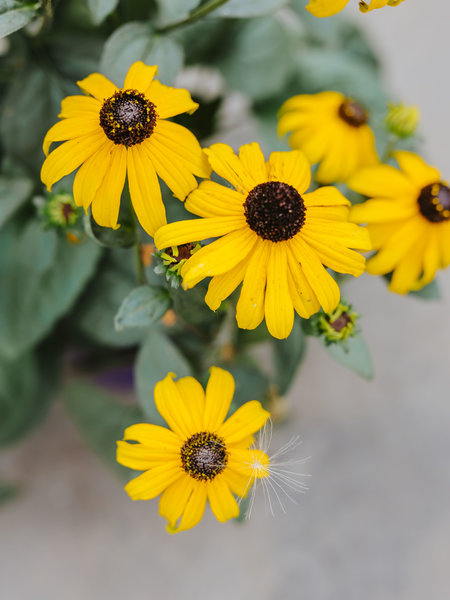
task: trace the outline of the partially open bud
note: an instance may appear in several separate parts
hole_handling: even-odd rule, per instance
[[[82,211],[75,203],[72,195],[65,192],[49,193],[44,197],[35,197],[34,202],[40,215],[44,222],[46,227],[67,230],[74,228],[77,224],[82,215]]]
[[[342,300],[333,312],[327,314],[322,310],[311,318],[311,325],[313,333],[319,337],[323,337],[326,344],[340,343],[353,336],[357,333],[356,323],[360,315],[353,310],[351,305]]]
[[[167,281],[170,281],[172,287],[176,288],[180,285],[182,280],[180,272],[183,265],[191,256],[201,248],[200,242],[194,242],[170,247],[154,254],[160,259],[161,263],[156,266],[154,270],[156,274],[165,274]]]
[[[386,127],[388,131],[399,137],[404,138],[412,136],[416,131],[420,117],[420,109],[416,106],[407,106],[403,104],[399,104],[389,103],[388,108],[388,112],[385,121]]]

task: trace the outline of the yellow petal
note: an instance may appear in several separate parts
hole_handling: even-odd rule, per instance
[[[120,205],[121,195],[125,181],[126,173],[127,152],[124,146],[115,145],[111,152],[111,157],[109,169],[102,183],[97,190],[92,201],[92,215],[95,221],[101,226],[116,229]]]
[[[229,452],[227,468],[243,476],[247,476],[251,484],[257,479],[267,477],[269,474],[269,470],[270,460],[266,453],[260,450],[252,448],[250,449],[243,449],[231,448]]]
[[[406,294],[413,289],[414,289],[419,280],[421,275],[424,255],[425,240],[421,237],[417,242],[400,260],[396,266],[389,284],[389,289],[394,292],[400,294]]]
[[[202,482],[194,482],[194,486],[192,494],[190,496],[183,513],[178,527],[173,527],[167,526],[167,531],[170,533],[175,533],[181,531],[190,529],[197,525],[203,516],[206,505],[207,497],[207,490],[206,485]]]
[[[252,479],[247,474],[243,474],[238,472],[230,469],[227,464],[227,468],[221,475],[222,479],[229,487],[232,492],[238,497],[242,498],[246,497],[248,493],[251,488],[252,483]]]
[[[288,285],[287,249],[285,245],[281,243],[272,243],[267,268],[267,282],[265,298],[265,316],[268,329],[271,335],[279,339],[283,339],[288,337],[292,329],[294,321],[294,309]]]
[[[190,93],[186,90],[165,86],[155,79],[145,92],[147,98],[156,105],[157,113],[160,119],[164,119],[178,115],[186,112],[191,114],[200,106],[192,100]]]
[[[50,153],[44,162],[41,171],[41,178],[46,187],[50,191],[53,184],[76,169],[86,160],[91,156],[103,145],[105,138],[104,132],[100,130],[94,134],[65,142]]]
[[[343,127],[336,125],[330,137],[327,149],[322,158],[318,169],[315,174],[316,181],[325,184],[344,181],[348,178],[349,166],[349,158],[352,162],[351,169],[355,167],[352,158],[352,154],[347,155],[347,145],[353,146],[353,141],[352,134],[347,132]]]
[[[175,373],[169,373],[163,380],[158,382],[155,387],[154,392],[156,407],[171,429],[185,440],[196,432],[195,424],[190,414],[188,407],[180,393],[180,390],[173,380]]]
[[[315,239],[318,239],[326,243],[331,240],[348,247],[367,251],[372,249],[372,247],[368,233],[366,229],[358,226],[353,223],[330,221],[323,219],[307,218],[307,219],[299,234],[302,236],[306,234]]]
[[[325,186],[319,188],[313,192],[304,194],[302,195],[306,208],[313,207],[335,207],[339,206],[350,207],[350,202],[338,189],[332,186]],[[325,211],[323,217],[327,219]]]
[[[98,115],[93,114],[88,116],[66,119],[57,123],[51,127],[44,138],[43,146],[43,150],[46,156],[47,155],[51,144],[56,141],[60,141],[78,138],[82,136],[95,134],[99,131]]]
[[[303,271],[317,298],[325,312],[332,312],[336,307],[339,302],[340,296],[339,288],[334,280],[325,269],[315,253],[307,243],[297,234],[290,242],[291,247],[297,260],[301,264]]]
[[[347,183],[348,187],[361,194],[371,197],[383,198],[402,197],[412,196],[417,197],[419,191],[415,185],[400,171],[389,165],[381,165],[373,167],[369,167],[362,169],[352,176]]]
[[[205,410],[203,420],[203,427],[205,431],[215,432],[219,430],[223,423],[227,414],[234,394],[235,384],[233,376],[227,371],[218,367],[210,367],[210,375],[206,389]]]
[[[242,163],[233,151],[227,144],[213,144],[209,149],[205,149],[209,162],[213,170],[220,176],[231,183],[237,191],[247,194],[254,186],[252,177],[247,174]]]
[[[194,286],[202,279],[206,277],[222,274],[229,271],[246,258],[252,250],[257,240],[256,234],[247,227],[246,227],[230,233],[209,244],[194,254],[183,266],[181,270],[181,274],[183,278],[183,286],[188,289]]]
[[[304,154],[299,151],[292,151],[290,152],[274,152],[270,155],[268,163],[269,179],[273,181],[278,181],[286,183],[292,186],[302,195],[309,187],[311,179],[311,171],[309,163]]]
[[[308,318],[320,309],[320,304],[299,263],[295,257],[290,246],[289,248],[288,258],[289,270],[288,281],[289,289],[294,308],[299,315],[303,318]]]
[[[125,429],[124,436],[124,440],[137,442],[154,451],[163,452],[167,452],[168,454],[179,453],[182,443],[182,439],[172,431],[167,428],[147,423],[142,423],[133,425]]]
[[[440,224],[439,228],[437,230],[437,234],[439,238],[439,244],[441,256],[442,263],[442,267],[447,267],[450,263],[450,221],[447,221]]]
[[[92,117],[96,116],[99,120],[99,115],[102,105],[98,100],[92,97],[78,95],[68,96],[61,101],[61,111],[58,118]]]
[[[137,62],[130,66],[125,78],[123,89],[128,90],[136,90],[141,93],[145,94],[148,88],[152,82],[158,71],[158,66],[149,66],[138,60]]]
[[[73,192],[75,203],[87,210],[96,194],[110,168],[111,159],[115,146],[110,140],[106,139],[104,143],[97,152],[85,161],[80,167],[75,175],[73,187]]]
[[[165,464],[159,465],[143,473],[129,482],[125,487],[125,490],[133,500],[149,500],[159,495],[166,488],[183,475],[181,464],[174,462],[168,462]]]
[[[101,74],[97,73],[93,73],[82,80],[77,82],[77,84],[84,92],[93,96],[98,100],[103,101],[114,95],[119,89],[109,80]]]
[[[302,231],[302,236],[312,249],[314,250],[321,262],[329,268],[341,273],[348,273],[357,276],[361,275],[364,271],[365,267],[365,258],[360,254],[351,250],[331,239],[326,242],[324,239],[319,239],[313,235],[309,235],[306,231]]]
[[[188,377],[184,377],[175,382],[176,387],[177,387],[192,421],[196,431],[201,432],[203,425],[203,416],[205,408],[205,394],[202,385],[197,380],[189,376]]]
[[[271,246],[271,242],[259,238],[250,256],[236,310],[236,319],[239,327],[243,329],[254,329],[260,324],[264,317],[265,303],[265,291],[267,275],[267,263],[269,258]]]
[[[393,198],[388,200],[375,198],[353,206],[350,212],[350,221],[358,223],[379,223],[395,221],[401,221],[413,217],[418,211],[418,206],[416,202],[412,202],[410,198]]]
[[[151,162],[146,154],[142,150],[139,145],[128,148],[127,157],[127,166],[129,189],[134,210],[140,223],[144,229],[149,235],[154,236],[156,231],[161,227],[166,224],[166,215],[159,184],[155,171]]]
[[[268,176],[265,160],[264,156],[259,146],[256,142],[254,142],[240,146],[239,155],[240,160],[247,178],[253,187],[267,180]]]
[[[224,522],[239,515],[239,507],[226,482],[219,476],[209,483],[207,485],[207,489],[208,499],[213,513],[220,522]]]
[[[306,111],[320,114],[326,112],[335,114],[336,111],[345,99],[345,97],[342,93],[334,91],[325,91],[314,94],[302,94],[293,96],[284,102],[280,110],[280,114],[283,114],[289,111]]]
[[[218,432],[219,436],[225,439],[227,445],[235,444],[260,430],[270,416],[269,412],[263,409],[259,401],[254,400],[244,404],[230,416],[220,428]]]
[[[309,12],[317,17],[323,18],[331,16],[339,12],[348,4],[349,0],[310,0],[310,1],[306,8]]]
[[[197,241],[222,236],[242,228],[247,224],[242,214],[238,216],[215,217],[174,222],[159,230],[157,236],[155,236],[155,242],[158,248],[165,248],[182,244],[193,241]]]
[[[187,210],[199,216],[204,217],[223,216],[240,215],[244,213],[244,203],[247,197],[242,194],[215,182],[206,180],[202,182],[197,189],[192,192],[186,200],[185,206]]]
[[[169,528],[175,528],[178,520],[184,511],[194,488],[194,479],[186,475],[181,477],[164,490],[161,496],[159,503],[159,514],[167,519]]]
[[[418,155],[414,153],[405,151],[395,151],[394,155],[401,169],[409,179],[411,179],[417,185],[419,189],[431,184],[436,183],[441,181],[441,176],[438,169],[430,166]]]
[[[244,260],[229,271],[221,275],[213,276],[209,284],[207,293],[205,296],[205,301],[211,310],[216,311],[220,306],[224,299],[228,298],[243,280],[247,267],[247,261]]]
[[[169,451],[163,446],[157,448],[146,446],[139,444],[130,444],[125,441],[117,441],[117,454],[116,459],[118,463],[135,470],[140,471],[144,471],[161,464],[166,464],[168,460],[180,462],[180,451],[179,446],[176,450],[172,449]]]
[[[439,246],[438,233],[437,228],[432,224],[430,224],[426,236],[424,236],[425,240],[425,247],[423,255],[423,274],[418,283],[419,289],[432,282],[435,277],[437,271],[441,265]]]

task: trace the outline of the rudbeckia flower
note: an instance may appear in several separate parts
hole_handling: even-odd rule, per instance
[[[328,91],[310,95],[298,95],[290,98],[281,107],[277,133],[281,136],[293,131],[288,141],[292,148],[302,150],[306,155],[311,164],[321,163],[314,178],[319,182],[324,183],[344,182],[361,167],[370,166],[379,162],[375,146],[375,136],[367,123],[368,115],[363,106],[337,92]]]
[[[162,248],[215,237],[219,239],[202,248],[186,261],[181,270],[184,288],[190,288],[206,277],[212,277],[205,300],[213,311],[243,282],[236,312],[238,326],[245,329],[255,329],[265,317],[270,334],[278,338],[287,338],[293,326],[294,309],[306,319],[322,307],[329,313],[337,306],[340,296],[339,287],[323,265],[339,272],[359,275],[364,271],[365,259],[351,248],[370,249],[369,237],[365,230],[347,222],[349,202],[336,188],[326,186],[307,194],[311,176],[310,166],[305,156],[299,151],[273,152],[267,163],[257,143],[241,146],[239,157],[226,144],[216,144],[206,151],[213,170],[233,186],[234,190],[212,181],[205,181],[186,199],[186,208],[203,219],[176,222],[162,227],[155,235],[155,246]]]
[[[116,228],[122,192],[127,175],[130,195],[134,210],[143,228],[151,235],[167,221],[157,175],[163,179],[176,197],[182,200],[198,185],[194,175],[205,177],[210,173],[208,162],[195,136],[185,128],[166,119],[185,112],[193,113],[198,106],[186,90],[168,87],[153,79],[157,72],[157,66],[148,66],[139,60],[131,66],[126,76],[123,88],[119,89],[103,75],[95,72],[78,83],[85,96],[69,96],[62,101],[60,121],[49,130],[44,140],[43,149],[47,156],[51,143],[67,140],[49,154],[42,167],[41,178],[49,191],[55,182],[79,167],[74,182],[73,191],[75,202],[86,210],[91,204],[93,218],[100,226]]]
[[[331,16],[343,10],[350,0],[310,0],[310,1],[306,8],[309,12],[318,17],[326,17]],[[359,3],[359,8],[361,12],[366,12],[387,6],[396,6],[404,0],[370,0],[367,2],[360,0]]]
[[[120,464],[143,473],[129,482],[124,488],[133,500],[149,500],[161,494],[158,513],[168,520],[167,531],[173,533],[194,527],[202,519],[208,499],[212,511],[219,521],[224,522],[239,515],[239,506],[235,496],[244,497],[256,478],[263,478],[269,475],[269,458],[263,451],[250,447],[253,443],[253,436],[265,423],[270,415],[258,401],[247,402],[226,420],[234,392],[234,380],[230,373],[217,367],[211,367],[209,380],[205,392],[197,380],[191,377],[184,377],[174,382],[174,374],[170,373],[155,386],[154,395],[157,408],[170,428],[145,423],[131,426],[125,430],[124,440],[117,443],[117,459]]]
[[[404,151],[396,151],[394,155],[401,169],[386,165],[363,169],[347,183],[352,189],[371,198],[365,202],[354,206],[351,211],[351,219],[358,223],[366,223],[374,248],[379,252],[367,262],[367,270],[370,274],[379,275],[393,272],[389,287],[393,291],[401,294],[420,289],[434,279],[437,270],[450,265],[450,187],[441,178],[440,172],[435,168],[428,165],[416,154]]]

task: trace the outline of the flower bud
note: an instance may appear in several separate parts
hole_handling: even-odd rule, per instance
[[[403,104],[396,104],[390,103],[388,106],[388,112],[385,121],[387,130],[399,137],[404,138],[411,136],[414,134],[417,128],[420,117],[420,109],[416,106],[407,106]]]
[[[326,313],[322,310],[311,318],[311,327],[315,336],[323,337],[326,345],[343,342],[357,333],[356,322],[361,315],[352,310],[352,306],[343,300],[338,305],[332,313]]]
[[[193,242],[171,247],[155,253],[155,255],[160,259],[161,263],[155,267],[154,271],[158,274],[165,274],[167,281],[170,281],[173,288],[178,288],[182,280],[180,272],[182,267],[187,260],[201,248],[200,242]]]

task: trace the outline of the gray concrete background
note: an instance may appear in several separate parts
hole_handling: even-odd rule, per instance
[[[376,370],[375,382],[367,383],[332,362],[314,342],[289,399],[293,415],[291,425],[277,434],[273,448],[297,432],[303,436],[300,456],[312,455],[308,463],[310,490],[274,518],[266,514],[261,498],[250,521],[242,527],[232,522],[221,526],[209,515],[194,531],[168,537],[155,502],[132,503],[112,476],[85,447],[61,411],[56,409],[48,422],[24,444],[1,458],[0,472],[26,483],[26,494],[0,511],[0,560],[2,600],[113,600],[120,598],[162,600],[231,600],[295,598],[310,600],[444,600],[450,596],[450,396],[449,392],[450,272],[439,275],[443,299],[432,304],[390,294],[379,279],[367,276],[350,284],[346,293],[364,315],[364,334],[371,347]],[[352,5],[345,12],[363,24],[385,58],[387,82],[400,99],[421,105],[428,157],[450,177],[449,122],[448,112],[450,88],[447,73],[449,4],[443,0],[406,0],[402,6],[359,16]]]

